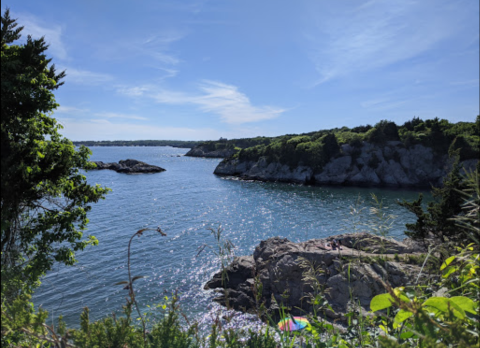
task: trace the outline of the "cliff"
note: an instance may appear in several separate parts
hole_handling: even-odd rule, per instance
[[[448,156],[435,154],[434,149],[418,144],[407,148],[401,141],[389,141],[384,145],[374,145],[366,141],[355,147],[348,144],[342,145],[338,154],[334,156],[323,166],[316,166],[315,163],[306,166],[301,162],[294,167],[274,161],[270,161],[264,156],[251,160],[243,160],[238,156],[224,159],[213,172],[218,175],[238,176],[247,179],[267,181],[277,181],[326,185],[384,186],[397,187],[429,187],[433,185],[440,185],[449,168]],[[468,160],[463,162],[466,168],[473,168],[477,160]]]
[[[218,272],[205,284],[205,289],[217,289],[221,295],[213,300],[223,305],[227,303],[235,309],[247,312],[256,312],[263,303],[269,317],[279,318],[279,303],[289,308],[292,315],[301,315],[312,311],[315,305],[312,300],[316,290],[323,288],[322,302],[325,298],[333,310],[329,310],[325,313],[329,318],[343,320],[350,306],[360,305],[359,310],[370,311],[369,305],[372,298],[379,294],[385,293],[385,281],[394,287],[413,283],[420,274],[420,266],[407,263],[411,259],[421,259],[422,248],[410,240],[400,242],[364,233],[336,235],[325,239],[315,239],[300,243],[296,243],[277,237],[263,241],[256,248],[252,256],[237,257],[227,268],[222,278],[222,272]],[[324,246],[335,238],[343,242],[342,250],[327,250]],[[318,270],[314,275],[309,271],[308,262]],[[427,277],[424,270],[421,277]]]

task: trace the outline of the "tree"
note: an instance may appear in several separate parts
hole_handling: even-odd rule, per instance
[[[338,143],[337,139],[334,133],[328,133],[323,139],[323,152],[325,156],[325,162],[327,162],[332,158],[337,155],[340,151],[340,147]]]
[[[455,217],[461,216],[464,202],[464,196],[462,192],[467,188],[467,184],[461,174],[461,166],[459,162],[458,149],[453,154],[454,161],[451,170],[443,181],[443,186],[439,188],[433,187],[432,194],[435,199],[435,201],[429,203],[425,212],[422,206],[422,201],[423,197],[421,193],[418,199],[412,202],[399,202],[399,204],[415,214],[417,218],[417,222],[413,224],[406,224],[407,230],[405,234],[413,239],[424,240],[432,237],[441,241],[441,242],[452,241],[456,243],[466,243],[469,239],[468,235],[463,231],[459,229],[454,220]]]
[[[377,144],[384,144],[388,141],[396,141],[400,140],[397,126],[394,122],[390,122],[386,120],[382,120],[376,124],[374,128],[370,129],[366,134],[366,138],[369,142]]]
[[[83,232],[88,221],[87,213],[91,208],[90,204],[104,197],[109,189],[89,185],[80,169],[90,169],[93,165],[88,162],[90,151],[85,147],[75,148],[73,144],[59,133],[61,127],[51,115],[57,107],[53,91],[63,84],[64,72],[57,73],[46,53],[48,46],[43,38],[33,39],[29,35],[25,43],[14,43],[20,39],[23,27],[17,27],[16,19],[11,19],[8,8],[1,17],[1,195],[1,267],[2,299],[33,289],[43,274],[50,269],[55,261],[69,265],[75,263],[75,252],[97,242],[96,237],[83,238]]]

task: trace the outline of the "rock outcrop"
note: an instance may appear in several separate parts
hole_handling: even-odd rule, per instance
[[[162,172],[166,170],[160,167],[148,164],[147,163],[132,159],[128,159],[126,160],[121,160],[117,163],[114,162],[110,163],[105,163],[101,161],[93,161],[96,165],[98,170],[107,169],[114,170],[120,173],[153,173]]]
[[[200,146],[196,146],[190,150],[184,156],[195,157],[218,158],[225,158],[229,157],[238,152],[238,150],[234,149],[209,150],[207,146],[198,145]]]
[[[265,157],[261,157],[256,161],[242,161],[237,158],[228,158],[219,163],[214,172],[218,175],[238,176],[249,180],[277,181],[323,185],[381,186],[398,187],[431,187],[431,185],[440,185],[449,168],[448,155],[440,156],[435,154],[432,149],[418,144],[407,149],[400,141],[391,141],[382,147],[365,142],[359,147],[353,147],[347,144],[342,145],[341,153],[332,159],[319,171],[314,171],[310,166],[302,165],[292,168],[287,165],[276,162],[268,162]],[[463,163],[466,168],[474,168],[477,160],[470,160]]]
[[[326,314],[329,318],[342,320],[350,307],[360,305],[360,310],[369,310],[370,301],[374,296],[385,292],[384,284],[388,282],[393,287],[411,284],[420,273],[420,266],[403,262],[410,255],[424,251],[421,246],[411,242],[400,242],[364,233],[338,235],[324,239],[316,239],[301,243],[294,243],[283,238],[275,237],[262,242],[256,248],[252,256],[236,257],[224,272],[225,284],[222,284],[222,271],[215,274],[211,280],[206,283],[205,289],[219,289],[220,296],[214,300],[225,306],[228,299],[228,305],[235,309],[247,312],[256,312],[260,303],[264,303],[269,316],[275,318],[279,316],[278,307],[280,303],[289,308],[290,314],[299,315],[314,311],[310,299],[317,289],[324,288],[324,295],[333,311],[328,310]],[[334,238],[343,242],[342,250],[329,250],[324,246]],[[305,262],[320,270],[309,279]]]

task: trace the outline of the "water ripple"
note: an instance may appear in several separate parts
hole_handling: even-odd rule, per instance
[[[211,252],[205,251],[196,257],[199,247],[205,244],[215,246],[215,240],[208,229],[222,227],[224,236],[232,241],[237,255],[251,254],[260,241],[275,236],[285,237],[296,242],[341,233],[345,223],[341,220],[349,216],[349,206],[353,204],[359,195],[368,202],[371,191],[383,199],[390,212],[398,216],[392,230],[393,235],[402,236],[405,222],[413,222],[413,216],[394,203],[398,199],[415,199],[418,193],[411,191],[350,188],[314,187],[277,183],[250,182],[221,178],[211,174],[220,160],[180,157],[188,150],[165,147],[94,147],[92,159],[107,162],[133,158],[166,168],[166,173],[144,175],[125,175],[110,171],[92,171],[87,173],[88,182],[113,188],[106,199],[93,206],[89,216],[90,222],[87,234],[95,235],[101,243],[78,254],[78,264],[74,267],[56,266],[44,279],[34,298],[36,305],[41,305],[55,316],[62,314],[68,325],[78,327],[80,314],[84,306],[90,307],[92,320],[120,311],[128,292],[114,284],[127,279],[127,245],[132,234],[142,228],[160,226],[168,237],[163,237],[151,230],[132,242],[132,274],[148,277],[135,282],[136,296],[144,312],[146,305],[161,302],[165,295],[170,296],[176,289],[180,293],[180,305],[189,318],[199,321],[206,328],[217,315],[227,315],[224,309],[212,302],[213,292],[203,290],[203,285],[219,267],[219,259]],[[254,326],[259,324],[253,316],[236,313],[231,325],[235,326],[242,322]]]

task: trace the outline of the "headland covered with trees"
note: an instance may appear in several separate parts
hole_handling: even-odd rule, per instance
[[[307,284],[304,300],[309,302],[313,311],[304,314],[310,323],[301,331],[282,331],[273,318],[293,319],[287,303],[288,292],[266,300],[261,276],[255,276],[247,283],[253,295],[252,311],[267,323],[263,331],[253,331],[242,327],[224,329],[222,322],[229,319],[217,317],[208,333],[199,332],[198,325],[182,317],[175,294],[159,307],[161,314],[157,320],[147,321],[139,309],[134,286],[140,276],[132,276],[130,269],[130,243],[128,261],[128,281],[122,282],[128,292],[123,315],[106,315],[103,319],[91,322],[88,308],[81,314],[78,329],[67,328],[61,317],[53,326],[45,309],[35,309],[30,298],[46,273],[56,264],[74,265],[75,253],[98,243],[95,237],[83,238],[91,206],[108,194],[109,188],[89,184],[82,170],[94,169],[94,165],[88,159],[91,152],[84,146],[77,147],[60,134],[61,126],[48,114],[58,106],[53,92],[62,85],[66,73],[58,73],[46,54],[48,46],[43,38],[20,41],[22,29],[6,9],[1,18],[1,68],[2,72],[1,129],[1,341],[2,347],[263,347],[472,347],[479,345],[480,203],[479,168],[462,173],[460,161],[472,159],[478,152],[478,123],[451,124],[439,120],[423,121],[415,119],[401,127],[385,122],[359,129],[344,129],[268,139],[244,140],[251,145],[232,155],[231,160],[255,160],[260,157],[297,167],[300,163],[323,166],[346,145],[354,148],[363,141],[379,144],[399,141],[404,146],[428,145],[435,153],[451,156],[451,169],[433,193],[436,200],[423,207],[421,195],[416,201],[401,203],[417,217],[417,222],[406,226],[409,236],[424,247],[424,252],[408,255],[387,255],[389,217],[382,210],[381,201],[373,210],[379,221],[371,230],[380,252],[369,250],[368,255],[353,252],[350,258],[337,257],[333,262],[336,274],[348,292],[351,282],[367,281],[362,272],[351,272],[357,262],[368,263],[376,273],[368,274],[381,284],[382,292],[371,299],[368,313],[360,308],[359,299],[351,295],[340,325],[327,319],[326,312],[332,310],[326,294],[329,290],[321,285],[326,268],[294,253],[288,256],[289,265],[303,271],[301,279]],[[225,306],[229,307],[228,292],[234,278],[226,279],[232,257],[231,243],[223,239],[219,229],[213,232],[218,243],[215,249],[221,262],[220,281]],[[394,261],[402,256],[416,262],[420,272],[415,280],[393,286],[388,282],[389,276],[394,276]],[[254,256],[266,258],[272,251],[260,247]],[[152,231],[142,229],[133,234],[132,239]],[[355,237],[344,246],[354,249]],[[166,234],[158,227],[152,232]],[[278,280],[288,284],[289,278]]]
[[[379,145],[385,145],[388,141],[400,142],[407,148],[417,145],[421,145],[432,148],[436,154],[441,155],[447,154],[450,147],[460,148],[461,160],[474,159],[479,158],[480,138],[480,116],[476,116],[476,121],[451,123],[447,120],[437,118],[426,120],[415,117],[401,125],[385,120],[373,125],[365,125],[352,128],[344,127],[299,134],[290,134],[274,137],[261,137],[200,142],[196,147],[201,147],[206,154],[221,150],[235,150],[233,159],[237,158],[241,160],[257,160],[261,157],[265,157],[269,161],[276,161],[293,167],[301,164],[320,167],[340,152],[341,146],[347,144],[354,148],[360,148],[363,142]]]
[[[378,186],[401,187],[423,187],[428,188],[432,185],[440,185],[450,166],[449,153],[459,150],[459,159],[467,169],[473,169],[480,156],[480,116],[475,121],[454,123],[441,119],[422,120],[416,117],[400,126],[385,120],[379,122],[373,126],[369,125],[350,128],[346,127],[294,135],[213,141],[202,143],[188,152],[186,156],[213,157],[224,157],[215,170],[215,174],[241,177],[247,179],[326,185]]]

